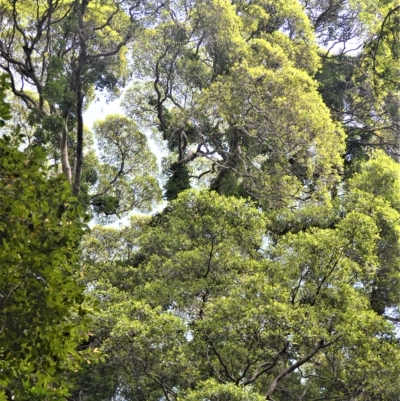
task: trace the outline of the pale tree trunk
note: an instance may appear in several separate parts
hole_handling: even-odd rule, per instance
[[[66,176],[69,182],[72,183],[72,173],[69,161],[68,148],[68,133],[67,122],[64,127],[60,136],[60,151],[62,170],[63,172]]]
[[[76,106],[77,124],[77,129],[76,138],[77,142],[76,149],[76,157],[74,165],[74,174],[73,189],[72,191],[74,196],[78,196],[80,191],[83,162],[83,106],[84,96],[82,84],[82,70],[86,62],[87,55],[86,46],[86,42],[83,18],[88,1],[86,0],[82,0],[82,2],[76,1],[76,5],[75,10],[78,16],[79,26],[79,54],[74,74],[75,74],[75,82],[76,98],[77,102]]]

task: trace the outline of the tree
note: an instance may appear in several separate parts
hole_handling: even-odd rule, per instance
[[[275,237],[273,220],[246,200],[221,196],[213,192],[185,192],[172,202],[166,212],[148,224],[144,221],[133,221],[132,227],[119,234],[115,231],[97,230],[93,239],[85,245],[86,260],[94,266],[86,275],[94,296],[102,305],[102,313],[98,314],[95,335],[101,338],[102,348],[110,357],[117,377],[114,391],[128,400],[156,400],[164,397],[169,400],[272,399],[276,400],[299,399],[394,399],[398,391],[398,366],[393,358],[398,352],[395,329],[391,322],[396,321],[398,306],[398,287],[391,292],[389,282],[396,286],[398,273],[389,260],[397,260],[398,242],[397,234],[400,222],[398,182],[399,166],[381,153],[377,153],[362,172],[352,179],[340,204],[333,208],[339,218],[331,227],[307,229]],[[377,181],[388,184],[371,192]]]
[[[400,225],[399,168],[397,163],[399,143],[398,5],[397,1],[337,0],[328,1],[232,0],[172,0],[167,2],[98,0],[49,1],[34,4],[21,0],[0,0],[2,27],[0,35],[0,67],[11,75],[12,90],[30,112],[28,119],[36,142],[27,160],[36,159],[39,146],[46,150],[48,159],[60,160],[75,201],[105,222],[134,208],[149,211],[160,197],[156,174],[156,162],[142,133],[148,128],[165,141],[170,153],[164,161],[166,209],[152,217],[133,217],[130,226],[120,230],[98,227],[82,241],[79,275],[74,276],[87,291],[86,301],[94,310],[88,337],[75,350],[91,350],[100,358],[77,373],[54,371],[73,363],[74,356],[53,354],[48,372],[53,378],[30,372],[30,360],[17,348],[10,347],[10,372],[16,365],[31,384],[5,377],[7,389],[30,399],[40,399],[39,390],[50,394],[60,376],[72,389],[69,400],[90,401],[118,399],[141,401],[226,400],[396,400],[400,391],[398,354]],[[115,94],[128,76],[128,64],[135,79],[123,102],[128,117],[112,115],[94,125],[95,141],[83,128],[82,112],[98,88]],[[41,211],[24,214],[26,247],[34,246],[37,227],[46,226],[46,205],[39,204]],[[79,318],[79,290],[71,305],[66,302],[69,318],[41,332],[52,345],[54,335]],[[50,235],[39,243],[43,247],[61,240],[58,223],[61,214],[80,213],[65,205],[69,201],[60,194],[61,206]],[[22,195],[34,190],[9,175],[0,183],[14,185],[19,191],[10,202],[11,212]],[[24,283],[40,286],[48,270],[28,276]],[[52,264],[74,252],[77,242],[72,239],[64,255],[51,254]],[[57,287],[56,307],[69,287],[69,280]],[[45,296],[34,303],[33,309],[50,307]],[[20,296],[25,304],[31,293],[10,290]],[[13,329],[24,333],[20,318]],[[29,81],[29,90],[20,86]],[[204,189],[187,190],[194,185]],[[73,340],[65,348],[71,351]]]
[[[12,91],[17,101],[16,114],[22,116],[22,125],[28,127],[32,142],[45,148],[52,162],[57,166],[61,162],[61,168],[72,188],[72,192],[87,209],[101,220],[110,220],[128,213],[131,207],[144,212],[160,199],[160,190],[156,181],[157,169],[150,156],[144,136],[140,136],[136,127],[129,123],[132,129],[130,143],[135,147],[140,143],[143,156],[141,168],[120,169],[115,166],[127,164],[126,151],[107,154],[108,147],[101,148],[102,160],[98,160],[90,131],[84,129],[83,112],[99,91],[111,98],[119,93],[128,77],[127,47],[137,29],[155,12],[147,2],[74,0],[64,1],[52,0],[36,3],[23,0],[2,0],[0,4],[0,18],[3,29],[0,35],[0,68],[10,74]],[[125,146],[115,134],[112,148]],[[133,175],[141,170],[147,173],[142,178]],[[148,194],[152,192],[154,196],[151,201]],[[133,145],[135,139],[139,139],[138,144]],[[86,166],[82,163],[85,154]]]
[[[57,159],[61,161],[62,171],[72,185],[74,196],[79,196],[83,163],[84,141],[83,110],[93,97],[94,89],[104,89],[115,93],[126,77],[124,47],[131,38],[136,22],[130,20],[129,13],[124,13],[122,3],[112,0],[104,2],[82,0],[58,1],[51,0],[37,3],[21,0],[5,0],[0,3],[2,30],[0,38],[0,68],[10,74],[13,94],[22,100],[31,113],[31,123],[36,129],[37,141],[53,148]],[[129,6],[133,18],[135,6]],[[70,136],[72,129],[76,133]]]
[[[104,120],[95,123],[94,130],[100,151],[100,162],[96,170],[98,177],[95,188],[93,188],[90,202],[98,215],[102,214],[106,216],[124,213],[137,209],[148,212],[160,201],[161,193],[155,174],[157,170],[156,157],[149,149],[146,136],[141,132],[133,121],[125,117],[116,115],[110,115]]]
[[[2,266],[0,276],[0,355],[0,399],[9,401],[13,399],[24,400],[62,399],[67,392],[68,386],[60,380],[60,373],[69,369],[77,369],[78,363],[75,349],[85,332],[82,303],[84,287],[76,283],[75,274],[79,266],[79,253],[77,248],[82,235],[86,230],[82,209],[76,205],[76,198],[71,197],[70,188],[62,176],[51,173],[46,167],[45,154],[39,147],[28,147],[24,152],[18,151],[18,144],[12,144],[10,137],[2,137],[0,142],[0,257]]]
[[[171,169],[178,173],[169,175],[168,187],[175,187],[171,180],[178,179],[177,187],[186,188],[184,171],[178,169],[182,164],[191,167],[198,158],[209,160],[200,170],[190,174],[201,179],[211,175],[211,188],[221,193],[252,197],[265,207],[283,207],[315,195],[319,196],[336,182],[340,170],[344,139],[341,127],[331,121],[329,112],[323,103],[312,77],[318,69],[319,59],[310,24],[300,5],[295,1],[289,3],[263,1],[251,2],[209,1],[171,1],[163,13],[158,14],[157,24],[147,28],[133,47],[138,75],[149,80],[136,86],[127,95],[125,110],[129,116],[158,127],[176,157]]]
[[[134,293],[138,282],[132,273],[135,269],[132,265],[137,264],[138,258],[136,254],[138,232],[148,223],[149,217],[134,218],[131,225],[120,230],[101,227],[94,227],[89,236],[85,236],[81,245],[84,256],[84,263],[80,280],[87,288],[91,288],[86,295],[86,301],[95,312],[91,321],[91,335],[86,347],[97,348],[99,359],[90,365],[85,365],[81,371],[67,375],[66,380],[73,385],[73,390],[70,400],[89,400],[93,401],[101,399],[108,400],[118,396],[131,397],[140,397],[147,392],[145,388],[135,390],[134,396],[126,383],[135,380],[141,380],[140,375],[130,369],[121,359],[117,349],[112,346],[108,347],[106,344],[109,340],[112,329],[124,313],[125,307],[131,300],[130,294]]]
[[[335,120],[340,121],[347,134],[346,167],[348,176],[353,173],[356,159],[367,158],[368,150],[381,148],[393,157],[398,158],[399,150],[399,125],[397,112],[399,105],[398,50],[399,41],[397,23],[399,10],[397,2],[388,1],[380,2],[335,0],[330,2],[320,1],[301,1],[313,25],[318,42],[324,47],[320,50],[322,69],[315,77],[321,84],[319,89]]]
[[[398,266],[399,199],[398,165],[382,152],[370,150],[378,147],[392,157],[397,157],[397,32],[394,26],[397,7],[393,2],[371,4],[364,1],[302,2],[258,1],[176,1],[165,2],[137,34],[132,57],[137,79],[125,98],[126,113],[141,126],[148,126],[161,134],[172,154],[166,164],[165,197],[170,201],[164,211],[149,219],[133,218],[131,226],[120,231],[97,227],[83,243],[85,266],[82,278],[100,307],[92,326],[93,340],[105,357],[95,367],[75,376],[75,392],[86,401],[117,398],[139,401],[166,400],[315,400],[319,399],[396,400],[399,392],[398,337],[399,308]],[[351,40],[360,40],[358,53],[347,53]],[[202,191],[185,191],[190,185],[207,187]]]

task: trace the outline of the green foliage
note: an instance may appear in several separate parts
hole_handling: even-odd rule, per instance
[[[193,401],[201,401],[205,400],[210,401],[262,401],[266,398],[262,396],[230,383],[228,384],[222,384],[215,380],[211,379],[204,382],[199,383],[196,390],[193,391],[189,391],[187,395],[183,397],[179,397],[178,400]]]
[[[0,0],[0,67],[13,73],[12,90],[23,100],[14,103],[16,119],[37,145],[20,152],[7,139],[0,141],[0,258],[2,262],[0,342],[0,400],[62,400],[71,388],[70,399],[84,401],[122,399],[128,401],[273,401],[333,399],[359,401],[394,401],[400,392],[399,334],[400,310],[400,169],[394,159],[399,159],[399,1],[345,0],[182,0],[134,2],[129,0],[55,1]],[[97,226],[80,242],[83,231],[82,209],[90,211],[99,223],[108,223],[135,210],[149,213],[162,198],[156,161],[145,136],[149,129],[169,153],[165,158],[165,209],[154,216],[133,216],[130,225],[120,230]],[[94,124],[94,138],[82,127],[83,102],[86,106],[104,89],[110,97],[117,95],[132,73],[134,86],[125,93],[124,108],[129,117],[110,115]],[[45,165],[60,160],[70,182],[78,176],[83,154],[84,158],[79,196],[71,199],[69,185]],[[0,125],[11,115],[4,101],[8,85],[5,76],[0,77]],[[89,334],[80,343],[85,307],[93,310]],[[80,370],[78,353],[91,353]],[[29,90],[14,85],[29,82]],[[204,190],[187,190],[197,185]]]
[[[5,399],[5,392],[20,400],[42,400],[49,396],[53,400],[62,400],[67,393],[66,384],[60,381],[60,373],[66,369],[76,368],[77,358],[75,349],[83,334],[83,287],[77,284],[74,275],[79,267],[79,255],[77,249],[81,236],[86,230],[83,213],[75,198],[71,198],[69,186],[61,175],[48,178],[49,172],[46,168],[45,155],[39,147],[28,147],[24,153],[10,145],[10,138],[0,138],[0,208],[2,212],[0,219],[0,247],[1,271],[0,275],[1,311],[0,353],[1,357],[1,399]]]
[[[173,164],[169,169],[167,173],[168,179],[165,185],[165,199],[170,201],[177,198],[179,193],[185,190],[190,188],[190,183],[189,172],[187,166],[183,165],[179,165]]]
[[[155,157],[149,148],[146,136],[139,130],[134,121],[119,115],[109,115],[106,119],[95,122],[94,131],[100,151],[100,160],[92,166],[96,169],[96,177],[92,176],[92,180],[96,179],[91,190],[90,203],[98,219],[110,220],[116,216],[121,216],[133,209],[147,212],[161,200],[161,192],[157,180],[157,166]],[[85,175],[86,179],[90,179],[89,170],[86,170]]]
[[[371,289],[370,298],[373,309],[379,314],[398,313],[399,297],[399,280],[398,263],[400,256],[399,240],[400,236],[400,172],[398,164],[389,158],[381,152],[376,152],[368,163],[363,166],[363,171],[357,174],[348,182],[350,193],[346,200],[349,209],[369,215],[374,221],[379,238],[375,243],[377,251],[377,259],[374,263],[377,270],[370,285]],[[366,240],[366,245],[372,242]]]
[[[113,196],[101,195],[92,200],[91,204],[95,213],[100,215],[105,214],[106,216],[109,215],[113,215],[118,214],[119,203],[118,198],[117,198]]]
[[[68,378],[69,383],[72,383],[77,390],[71,394],[71,399],[78,399],[83,396],[85,400],[95,401],[112,399],[115,393],[116,387],[116,382],[119,374],[118,367],[113,365],[112,359],[99,358],[89,363],[85,363],[81,371],[70,374]]]
[[[309,15],[314,23],[317,36],[325,48],[320,51],[323,67],[316,77],[320,84],[320,91],[335,120],[342,123],[347,135],[346,166],[346,175],[350,176],[355,172],[354,165],[356,161],[368,158],[368,152],[379,147],[396,159],[400,153],[398,144],[399,76],[398,60],[400,39],[398,30],[399,6],[397,1],[374,2],[365,0],[351,1],[319,1],[303,2]]]
[[[182,160],[182,150],[197,149],[195,157],[184,161],[190,164],[196,157],[207,158],[214,164],[213,168],[200,171],[198,175],[212,180],[211,188],[225,194],[243,194],[256,199],[265,209],[293,205],[297,198],[310,196],[335,184],[342,161],[341,154],[344,149],[344,136],[341,127],[331,121],[330,114],[317,91],[317,86],[312,78],[319,66],[317,47],[313,43],[312,29],[298,1],[284,2],[279,1],[235,2],[209,0],[189,2],[179,1],[171,3],[171,12],[182,17],[182,23],[171,17],[169,13],[160,14],[155,25],[143,30],[143,34],[135,46],[133,56],[137,66],[138,78],[152,77],[154,92],[150,94],[147,86],[142,86],[142,92],[136,97],[129,96],[125,101],[127,113],[133,117],[143,115],[142,122],[148,120],[150,105],[170,149],[178,153]],[[178,138],[183,129],[186,135],[187,144]],[[296,160],[295,168],[288,160]],[[142,100],[147,96],[148,102]]]
[[[142,219],[120,233],[104,230],[87,247],[87,260],[91,266],[86,275],[92,288],[92,295],[102,303],[104,309],[97,317],[96,333],[104,338],[102,348],[110,357],[110,362],[119,373],[115,387],[129,400],[156,400],[164,396],[174,400],[259,400],[268,394],[275,400],[295,399],[297,394],[308,394],[309,399],[328,397],[344,398],[350,394],[357,399],[361,394],[389,399],[398,383],[399,366],[392,357],[398,353],[395,328],[386,320],[387,314],[398,316],[398,273],[395,267],[398,245],[398,166],[382,153],[377,153],[349,183],[341,202],[329,207],[315,206],[314,222],[305,218],[301,227],[285,235],[274,233],[278,216],[269,221],[264,213],[245,200],[225,197],[212,192],[187,191],[180,194],[155,224],[145,225]],[[386,363],[392,367],[383,373],[393,385],[386,387],[378,384]],[[387,183],[374,190],[376,181]],[[298,368],[292,367],[294,362],[299,361]]]
[[[351,81],[355,66],[355,62],[351,56],[339,55],[340,56],[328,58],[324,63],[317,75],[317,79],[321,83],[319,90],[323,97],[325,103],[332,109],[336,110],[338,115],[343,112],[346,89],[351,85]]]
[[[65,67],[64,62],[62,58],[55,55],[50,57],[46,65],[48,72],[47,80],[43,89],[43,95],[46,100],[52,105],[57,104],[61,104],[68,107],[68,100],[74,102],[74,96],[69,89],[68,84],[68,77],[64,75]]]
[[[390,87],[398,89],[399,84],[398,80],[399,68],[398,64],[400,56],[400,31],[399,27],[400,19],[400,6],[397,1],[387,1],[380,5],[380,10],[383,17],[379,22],[375,28],[375,34],[373,38],[366,47],[366,51],[369,56],[369,61],[372,65],[372,69],[374,76],[374,84],[381,90]]]
[[[8,77],[6,74],[1,74],[0,77],[0,127],[4,126],[5,124],[5,120],[9,120],[11,117],[10,108],[9,104],[5,102],[6,92],[7,89],[9,88]]]

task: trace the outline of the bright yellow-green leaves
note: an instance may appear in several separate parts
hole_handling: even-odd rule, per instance
[[[341,154],[344,150],[344,132],[330,120],[330,114],[316,91],[316,85],[306,73],[292,67],[281,68],[274,71],[261,67],[253,68],[243,63],[233,67],[228,77],[222,77],[214,82],[199,101],[205,120],[204,125],[226,125],[237,131],[243,140],[240,150],[240,156],[246,172],[252,177],[243,180],[243,186],[248,193],[255,194],[260,199],[264,199],[274,206],[274,196],[279,205],[284,197],[290,201],[302,196],[302,188],[306,180],[315,180],[317,186],[332,185],[338,178],[337,174],[342,163]],[[216,106],[210,109],[210,103]]]
[[[358,193],[362,193],[364,197],[368,197],[368,201],[379,200],[388,202],[388,206],[400,212],[400,171],[397,163],[386,155],[381,150],[373,153],[370,161],[362,165],[362,171],[354,175],[347,184],[350,190]],[[353,202],[353,207],[359,207],[360,201],[356,202]]]
[[[323,103],[312,77],[319,67],[319,59],[310,24],[298,2],[268,1],[235,2],[210,0],[190,3],[185,1],[172,2],[162,15],[157,26],[143,32],[143,37],[133,49],[141,80],[153,77],[153,95],[146,89],[137,101],[130,99],[126,101],[135,117],[143,110],[146,123],[151,105],[170,150],[179,153],[179,158],[184,159],[184,155],[197,150],[196,156],[208,160],[209,172],[199,170],[200,163],[193,168],[193,175],[208,174],[213,189],[225,194],[250,195],[266,207],[275,208],[294,203],[311,195],[326,197],[326,190],[337,182],[342,162],[341,155],[344,150],[344,135],[340,126],[333,123],[328,110]],[[179,150],[178,132],[185,131],[187,144]],[[180,162],[193,166],[192,160]],[[148,104],[142,101],[143,97],[148,97]]]
[[[246,206],[244,200],[232,202],[232,199],[220,197],[214,193],[204,192],[200,194],[188,193],[178,198],[171,214],[173,224],[169,224],[167,230],[161,230],[157,227],[146,234],[146,252],[152,255],[147,269],[149,275],[159,275],[160,280],[155,281],[150,285],[159,287],[157,295],[166,297],[165,302],[169,302],[169,291],[164,286],[164,280],[168,279],[172,283],[186,283],[180,290],[179,301],[174,294],[174,300],[180,308],[184,309],[187,302],[187,297],[191,298],[202,291],[202,287],[214,282],[217,286],[218,278],[222,273],[231,276],[233,285],[235,272],[239,272],[245,269],[257,268],[252,258],[257,258],[257,247],[261,240],[265,228],[265,221],[262,215],[250,206]],[[192,238],[199,238],[195,243]]]
[[[392,160],[382,152],[375,152],[369,162],[365,164],[363,171],[355,175],[348,183],[349,194],[346,198],[346,204],[348,209],[370,216],[374,223],[379,236],[375,243],[377,251],[377,272],[371,284],[372,289],[371,300],[374,310],[380,313],[393,313],[397,315],[399,302],[399,291],[398,284],[399,280],[400,234],[400,219],[399,176],[400,172],[398,164]]]
[[[275,400],[293,399],[297,394],[307,392],[312,397],[345,397],[354,385],[370,395],[390,396],[392,389],[376,386],[382,370],[395,381],[400,368],[390,355],[397,352],[394,327],[381,314],[397,312],[397,256],[390,260],[390,254],[397,254],[399,221],[397,206],[398,166],[382,153],[376,153],[366,165],[364,170],[349,181],[345,193],[332,204],[315,205],[316,215],[306,220],[306,209],[301,209],[307,225],[285,235],[277,235],[276,222],[280,218],[273,214],[271,221],[249,201],[223,196],[207,191],[185,191],[164,212],[150,220],[147,226],[142,219],[122,234],[126,245],[118,252],[109,240],[118,233],[104,231],[89,248],[95,273],[89,281],[93,294],[107,308],[109,339],[102,348],[139,379],[133,381],[124,375],[127,385],[139,392],[144,391],[148,401],[166,396],[174,400],[258,400],[268,394]],[[385,182],[389,185],[373,191],[374,180]],[[394,280],[392,287],[386,286],[389,280]],[[385,371],[385,363],[394,365]],[[114,262],[107,262],[107,254]],[[299,361],[297,368],[290,368]]]
[[[278,1],[258,0],[260,1],[236,2],[237,11],[240,16],[244,26],[243,35],[251,46],[258,39],[270,44],[274,47],[281,50],[297,67],[305,70],[313,74],[318,67],[319,63],[314,42],[314,38],[310,23],[299,2],[295,0],[287,1]]]
[[[181,182],[165,186],[174,193],[165,210],[152,217],[133,217],[130,226],[120,230],[95,227],[82,243],[82,266],[76,278],[87,287],[87,303],[94,305],[90,345],[100,357],[98,363],[73,378],[81,396],[89,401],[116,398],[146,401],[245,401],[308,399],[394,399],[399,393],[398,335],[391,322],[400,316],[400,186],[398,165],[381,152],[369,153],[348,145],[346,163],[354,162],[352,172],[342,170],[346,136],[338,120],[344,122],[353,139],[365,142],[365,127],[393,155],[396,149],[379,128],[396,116],[397,93],[392,80],[396,75],[397,42],[396,1],[369,7],[367,2],[322,1],[319,9],[313,0],[315,29],[320,38],[336,24],[338,36],[352,33],[352,22],[331,21],[332,14],[317,14],[326,7],[352,11],[357,30],[364,25],[369,43],[355,68],[351,54],[320,60],[311,24],[298,0],[173,0],[161,3],[124,1],[54,2],[30,2],[16,1],[22,32],[16,30],[16,58],[29,60],[29,41],[36,41],[30,61],[41,77],[35,96],[25,92],[27,102],[44,116],[31,116],[37,141],[57,147],[56,135],[63,131],[66,145],[75,147],[67,131],[73,129],[76,93],[89,104],[97,88],[117,93],[127,75],[127,50],[122,46],[135,32],[132,60],[136,80],[124,104],[130,119],[114,114],[94,124],[95,143],[85,132],[85,164],[79,201],[107,221],[135,209],[148,212],[160,201],[156,160],[141,129],[146,125],[159,130],[171,153],[165,163]],[[69,363],[78,333],[71,323],[79,320],[82,289],[70,280],[77,267],[76,240],[81,233],[77,211],[67,206],[66,186],[58,190],[58,179],[46,181],[35,164],[36,174],[12,152],[1,161],[5,170],[11,166],[22,176],[7,173],[2,180],[6,216],[0,224],[3,259],[8,265],[2,281],[5,294],[19,282],[31,285],[7,313],[15,315],[19,303],[34,317],[12,321],[24,343],[4,334],[0,386],[13,386],[20,398],[43,399],[57,386],[54,377]],[[59,20],[33,40],[40,16],[51,12]],[[2,38],[11,39],[10,0],[4,9]],[[182,191],[195,179],[210,191]],[[377,21],[385,14],[388,23],[377,29]],[[334,112],[334,121],[318,90]],[[365,157],[364,164],[356,164],[359,152]],[[48,369],[45,374],[34,372],[33,367]],[[74,159],[65,147],[66,163]],[[381,87],[385,90],[375,96],[372,90]],[[60,386],[54,398],[66,393]],[[55,207],[63,200],[66,210]],[[44,184],[51,181],[53,193]],[[347,117],[360,106],[361,112]]]
[[[210,401],[220,401],[224,400],[235,401],[264,401],[265,397],[254,392],[249,389],[240,387],[230,383],[226,384],[220,384],[217,380],[211,379],[198,383],[195,390],[190,390],[184,395],[178,397],[177,401],[201,401],[205,400]]]

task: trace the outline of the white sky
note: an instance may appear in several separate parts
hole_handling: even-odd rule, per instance
[[[99,97],[99,100],[91,103],[88,108],[85,112],[83,116],[84,120],[84,124],[91,130],[93,126],[93,123],[97,120],[104,119],[107,115],[112,114],[120,114],[125,115],[120,105],[121,101],[121,97],[111,102],[107,103],[105,97]]]

